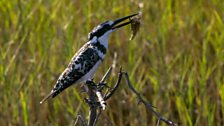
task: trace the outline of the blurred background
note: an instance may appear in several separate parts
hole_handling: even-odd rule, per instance
[[[115,32],[110,36],[109,43],[109,50],[103,63],[97,72],[95,77],[95,81],[99,81],[102,76],[113,63],[116,68],[108,81],[111,86],[116,82],[119,66],[122,66],[124,70],[128,72],[132,83],[142,96],[151,104],[156,107],[157,112],[181,126],[224,126],[224,120],[224,19],[224,0],[218,0],[132,0],[128,1],[124,0],[114,1],[90,0],[52,0],[0,0],[0,126],[29,126],[33,125],[40,126],[72,126],[78,112],[82,113],[87,120],[88,113],[88,106],[84,103],[83,98],[87,96],[81,92],[80,84],[66,90],[53,100],[48,101],[42,105],[39,104],[40,100],[49,93],[60,74],[65,68],[74,54],[87,40],[88,33],[97,25],[107,20],[111,20],[126,16],[140,11],[143,13],[142,20],[142,27],[133,42],[129,40],[131,33],[130,27],[125,27]],[[121,85],[115,94],[107,103],[107,107],[100,117],[97,125],[130,126],[141,126],[156,125],[157,118],[141,104],[137,105],[137,100],[135,96],[128,88],[123,78]],[[160,126],[167,126],[162,121]]]

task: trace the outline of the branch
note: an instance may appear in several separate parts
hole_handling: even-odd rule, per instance
[[[108,87],[107,83],[105,83],[106,78],[108,78],[112,70],[112,67],[110,67],[102,78],[100,82],[97,85],[95,82],[91,81],[87,81],[86,84],[88,86],[88,90],[87,90],[89,98],[90,99],[85,99],[86,103],[88,103],[90,109],[89,113],[89,117],[88,126],[94,126],[95,126],[98,119],[102,112],[102,110],[104,110],[106,106],[106,102],[115,92],[118,88],[120,84],[123,74],[124,74],[126,82],[131,91],[136,95],[139,100],[139,102],[143,103],[147,109],[151,111],[158,119],[157,126],[159,125],[160,121],[162,121],[169,125],[176,126],[173,122],[159,115],[153,108],[153,106],[152,106],[145,101],[141,96],[134,88],[131,84],[129,78],[128,73],[126,72],[122,72],[122,68],[120,68],[120,70],[118,74],[118,78],[112,89],[109,87],[104,94],[104,96],[102,96],[103,89],[106,87],[108,88]],[[80,118],[82,122],[83,126],[87,126],[85,123],[85,121],[80,117],[83,117],[78,115],[78,117],[75,124],[76,125],[79,119]]]
[[[109,99],[114,93],[117,89],[121,81],[122,75],[122,68],[120,68],[120,70],[118,74],[118,79],[115,85],[112,90],[111,90],[109,94],[106,92],[104,98],[105,101]]]
[[[90,108],[89,115],[89,117],[88,126],[94,126],[94,124],[96,117],[96,115],[97,111],[96,113],[97,106],[94,104],[96,103],[95,94],[94,92],[90,87],[91,86],[87,86],[90,88],[88,89],[89,100],[87,102]]]
[[[105,110],[106,106],[106,103],[102,95],[101,91],[97,90],[96,89],[96,94],[98,98],[98,100],[103,110]]]
[[[102,110],[100,108],[99,110],[96,117],[94,124],[94,126],[95,126],[97,121],[98,121],[100,114],[101,116]]]
[[[109,67],[109,68],[101,80],[100,83],[104,83],[104,82],[106,79],[107,78],[110,76],[112,69],[112,67]]]
[[[87,126],[87,125],[83,117],[80,113],[79,111],[76,119],[76,120],[74,124],[74,126],[77,126],[79,119],[81,121],[82,125],[83,126]]]
[[[112,67],[110,67],[105,74],[101,80],[98,85],[98,88],[94,89],[96,90],[96,94],[98,98],[98,102],[99,101],[101,106],[103,110],[105,110],[106,104],[105,100],[102,95],[102,90],[106,85],[104,83],[107,77],[108,78],[110,76],[112,69]]]
[[[130,82],[128,74],[125,72],[122,73],[125,74],[126,83],[127,83],[132,92],[134,92],[134,93],[138,98],[140,103],[141,101],[147,108],[148,109],[152,112],[153,112],[153,114],[157,116],[158,120],[158,123],[160,120],[170,125],[176,126],[175,125],[172,121],[170,121],[163,117],[158,114],[153,108],[153,106],[152,106],[145,101],[141,96],[133,87]]]
[[[134,93],[138,98],[140,103],[141,101],[146,107],[148,109],[155,115],[157,116],[158,120],[157,126],[159,125],[160,120],[166,123],[167,124],[174,126],[176,126],[176,124],[175,124],[171,121],[159,115],[153,108],[153,106],[152,106],[145,101],[141,96],[133,87],[130,82],[128,74],[125,72],[123,72],[121,73],[125,75],[126,84],[127,83],[129,88],[130,88],[133,93],[134,91]]]
[[[105,111],[106,103],[102,95],[102,91],[105,86],[104,82],[109,76],[111,72],[112,68],[113,67],[110,67],[105,74],[101,80],[98,84],[96,84],[92,81],[87,81],[86,84],[88,87],[88,93],[89,99],[85,101],[88,103],[90,109],[89,113],[89,117],[88,126],[93,126],[95,125],[98,118],[100,114],[99,112],[97,115],[97,109],[100,103],[101,108]],[[97,100],[98,98],[98,102]]]

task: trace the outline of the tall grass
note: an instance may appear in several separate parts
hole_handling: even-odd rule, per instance
[[[88,115],[88,108],[83,101],[85,94],[81,93],[80,86],[73,86],[73,88],[68,89],[52,101],[39,106],[39,101],[50,91],[60,74],[67,65],[73,55],[87,40],[87,36],[93,27],[106,20],[110,20],[125,16],[139,11],[143,12],[143,23],[140,32],[132,42],[128,40],[131,33],[129,28],[124,28],[111,35],[109,45],[109,50],[103,64],[97,72],[94,80],[98,80],[112,63],[114,58],[114,53],[118,53],[117,66],[122,66],[130,75],[131,82],[140,93],[152,104],[157,107],[157,111],[166,117],[180,125],[187,126],[195,126],[199,125],[208,126],[220,126],[224,125],[224,29],[224,2],[221,0],[188,0],[176,1],[172,0],[160,1],[156,0],[130,1],[121,0],[119,1],[109,1],[91,0],[87,1],[69,0],[56,0],[52,1],[38,0],[0,0],[0,7],[0,112],[0,125],[53,125],[57,126],[66,125],[73,125],[76,116],[79,110],[84,115]],[[99,119],[99,125],[103,125],[110,124],[122,126],[127,125],[133,126],[140,125],[144,126],[151,125],[155,125],[157,120],[143,105],[137,105],[137,100],[124,83],[123,84],[108,103],[107,108]],[[109,81],[112,85],[116,80],[116,73]]]

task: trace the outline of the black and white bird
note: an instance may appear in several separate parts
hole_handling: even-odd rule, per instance
[[[132,17],[137,15],[138,14],[134,14],[112,21],[106,21],[96,27],[89,33],[88,38],[89,41],[81,47],[78,52],[74,55],[69,64],[62,74],[61,74],[56,83],[50,94],[45,97],[40,103],[41,104],[49,98],[53,98],[56,96],[65,89],[72,85],[76,83],[84,82],[92,79],[92,78],[100,64],[102,63],[108,48],[108,39],[110,34],[118,29],[131,23],[131,21],[127,21],[121,24],[120,23]]]

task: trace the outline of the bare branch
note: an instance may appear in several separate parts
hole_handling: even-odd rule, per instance
[[[148,109],[155,115],[157,116],[158,120],[157,126],[159,124],[160,120],[166,123],[167,124],[174,126],[176,126],[176,124],[175,124],[171,121],[159,115],[153,108],[153,106],[152,106],[145,101],[141,96],[133,87],[130,82],[128,74],[126,72],[122,72],[125,76],[126,83],[127,83],[129,88],[130,88],[133,93],[134,91],[134,93],[138,98],[140,103],[141,101],[146,107]]]
[[[99,109],[95,120],[94,125],[95,126],[97,121],[98,121],[100,114],[101,116],[102,111],[103,110]]]
[[[88,93],[89,97],[89,101],[88,102],[90,109],[89,113],[89,117],[88,126],[94,126],[94,124],[96,117],[96,112],[97,106],[93,103],[96,103],[95,94],[93,90],[89,87]]]
[[[98,100],[103,110],[105,110],[106,106],[106,103],[104,99],[103,98],[101,91],[96,90],[96,94],[98,98]]]
[[[105,95],[104,98],[105,101],[109,99],[114,93],[117,89],[121,81],[122,75],[122,68],[120,68],[120,70],[118,74],[118,79],[115,85],[111,91],[110,92],[110,93]]]
[[[98,85],[99,87],[100,88],[96,88],[95,91],[96,94],[98,98],[98,100],[103,110],[105,110],[106,106],[106,103],[102,95],[102,91],[103,87],[107,86],[105,85],[103,85],[103,84],[108,77],[110,76],[112,69],[112,67],[109,67],[109,68],[105,74],[102,78]]]
[[[112,69],[112,67],[109,67],[109,68],[101,80],[100,83],[104,83],[104,82],[106,79],[107,78],[110,76]]]
[[[89,105],[90,109],[89,116],[88,126],[94,126],[96,124],[96,120],[99,118],[96,116],[100,116],[97,113],[97,109],[99,105],[98,106],[98,102],[104,111],[106,106],[106,102],[105,102],[103,97],[102,94],[101,90],[102,90],[104,86],[105,86],[107,85],[102,85],[106,79],[107,78],[108,78],[112,70],[112,67],[110,67],[105,74],[101,80],[98,84],[97,86],[94,82],[91,82],[90,80],[88,87],[88,92],[89,100],[86,100]],[[97,96],[98,100],[97,102],[96,98]]]
[[[76,119],[76,120],[74,124],[74,126],[77,126],[79,119],[81,121],[82,125],[83,126],[87,126],[87,125],[84,118],[83,117],[80,113],[79,111]]]
[[[126,72],[122,72],[122,68],[120,68],[120,70],[118,74],[118,78],[113,88],[111,90],[110,88],[105,91],[104,92],[104,96],[102,96],[103,89],[106,87],[108,87],[107,83],[104,83],[104,82],[109,76],[112,70],[112,67],[110,67],[105,74],[99,83],[97,85],[95,82],[91,81],[87,81],[86,84],[88,87],[88,93],[89,99],[85,99],[85,100],[88,104],[90,109],[89,114],[88,126],[95,126],[98,120],[98,119],[102,112],[102,110],[104,110],[106,106],[106,102],[105,101],[109,99],[115,92],[120,84],[123,74],[125,75],[125,79],[127,84],[130,89],[137,97],[139,101],[139,103],[143,103],[147,109],[151,111],[158,119],[157,126],[159,125],[160,121],[162,121],[169,125],[176,126],[173,122],[159,115],[154,109],[152,105],[148,104],[134,88],[131,84],[129,78],[128,73]],[[83,126],[87,126],[81,117],[82,116],[78,116],[78,117],[75,124],[76,125],[79,119],[80,118],[82,122]]]

